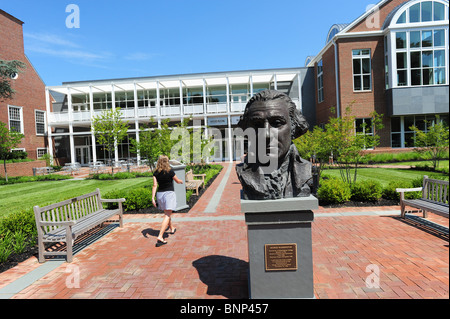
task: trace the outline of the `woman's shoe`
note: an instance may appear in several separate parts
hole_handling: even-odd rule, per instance
[[[168,243],[166,242],[168,241],[162,241],[158,239],[156,245],[154,246],[158,247],[162,246]]]

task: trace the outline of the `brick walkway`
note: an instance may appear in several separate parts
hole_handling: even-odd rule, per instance
[[[224,169],[188,214],[173,214],[173,221],[177,229],[176,234],[167,236],[168,244],[162,247],[154,247],[163,215],[126,215],[124,227],[119,228],[112,224],[96,231],[101,237],[75,254],[73,263],[69,264],[62,261],[50,261],[40,265],[34,256],[0,275],[0,298],[22,299],[27,298],[96,298],[100,299],[121,298],[178,298],[248,298],[247,274],[248,264],[247,237],[246,226],[240,209],[239,194],[241,187],[233,167],[228,171],[229,164],[224,163]],[[449,253],[448,236],[439,235],[412,222],[399,219],[399,206],[386,207],[317,209],[312,227],[315,296],[319,299],[340,298],[419,298],[449,298]],[[448,227],[448,219],[430,213],[428,218]],[[375,272],[379,272],[379,289],[370,285]],[[215,201],[217,205],[212,212],[210,203]],[[221,184],[225,191],[220,194]]]

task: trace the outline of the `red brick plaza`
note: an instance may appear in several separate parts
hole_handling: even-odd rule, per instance
[[[239,200],[241,186],[234,171],[234,167],[225,162],[224,169],[188,214],[173,214],[173,221],[178,231],[167,238],[168,244],[161,247],[155,247],[156,240],[162,215],[125,215],[124,228],[108,226],[86,238],[89,243],[80,242],[79,246],[87,245],[75,253],[73,263],[69,264],[63,261],[48,261],[41,265],[34,256],[14,268],[0,274],[0,298],[23,299],[69,299],[73,298],[104,299],[122,298],[131,299],[221,299],[225,298],[242,299],[248,298],[248,259],[247,232]],[[320,299],[449,299],[449,248],[448,235],[441,235],[414,223],[399,218],[400,206],[359,208],[317,209],[312,227],[315,298]],[[447,227],[449,223],[447,218],[429,214],[429,219]],[[373,277],[377,273],[380,285],[374,285]],[[220,197],[217,206],[210,204]]]

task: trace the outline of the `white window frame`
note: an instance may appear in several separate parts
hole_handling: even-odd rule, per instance
[[[399,10],[393,16],[391,24],[386,29],[387,31],[389,51],[389,74],[390,88],[420,87],[427,86],[442,86],[450,84],[449,63],[449,21],[448,2],[437,0],[432,1],[432,3],[442,3],[445,7],[444,14],[444,20],[438,20],[434,21],[434,4],[432,7],[432,21],[420,22],[409,22],[409,8],[416,4],[424,1],[422,0],[408,2]],[[445,83],[439,84],[435,84],[433,79],[433,84],[423,84],[423,70],[421,76],[422,85],[411,85],[411,52],[418,51],[433,51],[433,62],[435,50],[445,50]],[[410,48],[410,31],[429,31],[432,30],[433,46],[425,48]],[[404,52],[407,56],[407,64],[405,68],[407,74],[406,85],[400,86],[398,84],[397,53]],[[436,47],[434,44],[434,30],[444,29],[444,36],[445,42],[443,47]],[[396,32],[406,32],[406,48],[397,49],[396,42]],[[406,11],[406,23],[397,23],[398,18]],[[433,78],[436,67],[433,64]],[[424,69],[421,63],[420,71]],[[421,15],[422,10],[419,11]]]
[[[367,118],[355,118],[354,127],[355,125],[355,134],[358,135],[358,134],[361,135],[374,136],[374,132],[375,128],[373,121],[373,118],[369,117],[365,117]],[[366,126],[363,127],[363,132],[357,132],[357,128],[358,129],[356,122],[361,119],[364,125],[368,119],[371,123],[370,128],[371,126],[371,130],[370,132],[366,132]],[[374,149],[373,147],[369,148],[365,148],[367,147],[364,144],[364,149]]]
[[[20,133],[24,134],[24,125],[23,112],[23,108],[19,106],[8,105],[8,127],[10,131],[11,129],[11,117],[10,110],[13,109],[18,109],[20,118],[19,120],[20,122]],[[12,119],[13,121],[17,121],[16,119]]]
[[[44,155],[48,153],[48,148],[37,148],[36,150],[36,154],[38,159],[42,157]],[[42,151],[43,150],[46,152],[40,156],[39,155],[39,151]]]
[[[318,103],[320,103],[324,101],[324,97],[323,78],[323,61],[321,58],[319,62],[318,61],[317,70],[318,74],[317,75],[318,93]]]
[[[40,110],[35,109],[35,125],[36,135],[39,136],[45,136],[47,132],[47,124],[46,115],[46,111]],[[38,123],[37,118],[37,113],[43,113],[43,117],[44,121],[43,123]],[[44,133],[38,133],[37,125],[39,124],[43,124],[44,126]]]
[[[360,92],[371,92],[372,90],[372,68],[371,53],[371,49],[363,48],[365,49],[353,49],[352,52],[352,74],[353,88],[353,92],[357,93]],[[363,73],[363,68],[362,63],[363,59],[368,59],[369,61],[369,73]],[[355,60],[360,60],[360,65],[361,73],[357,74],[355,74],[354,66],[353,61]],[[356,91],[355,87],[355,77],[359,77],[361,82],[361,89]],[[364,89],[364,78],[365,76],[369,76],[369,89]],[[369,50],[369,54],[364,54],[354,55],[354,51],[356,51],[357,50],[361,51],[365,50]]]

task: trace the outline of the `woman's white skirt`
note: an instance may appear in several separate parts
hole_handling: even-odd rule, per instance
[[[174,191],[167,191],[165,192],[157,192],[156,196],[158,207],[161,210],[175,210],[177,206],[176,195]]]

